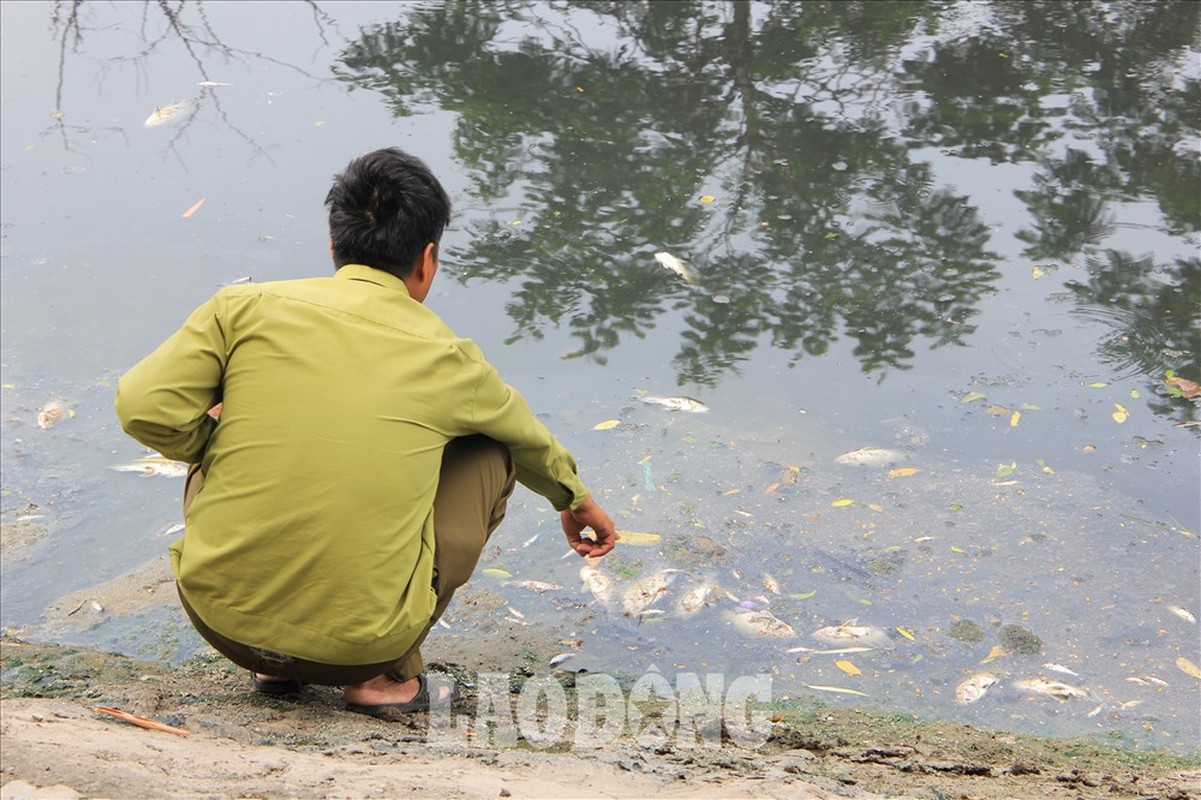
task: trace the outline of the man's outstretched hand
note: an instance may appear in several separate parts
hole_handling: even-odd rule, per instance
[[[590,557],[604,556],[612,550],[620,537],[616,530],[610,516],[590,497],[574,510],[567,509],[561,512],[561,523],[570,547],[581,556]],[[595,536],[593,539],[582,537],[585,528],[591,528]]]

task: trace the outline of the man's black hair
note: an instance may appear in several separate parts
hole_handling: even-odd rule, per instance
[[[428,243],[438,243],[450,217],[451,205],[448,195],[423,161],[394,147],[374,151],[354,159],[341,174],[337,175],[324,203],[329,208],[329,227],[334,263],[337,268],[349,263],[359,263],[389,272],[401,278],[407,277]]]

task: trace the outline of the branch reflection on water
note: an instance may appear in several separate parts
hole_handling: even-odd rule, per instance
[[[1198,229],[1197,163],[1183,143],[1197,140],[1196,74],[1160,79],[1191,48],[1199,7],[1188,3],[1115,4],[1105,16],[1068,3],[972,3],[974,18],[955,30],[953,16],[965,11],[920,3],[705,4],[686,2],[556,3],[458,1],[408,10],[403,19],[365,28],[333,68],[342,81],[379,92],[397,116],[437,107],[457,113],[454,152],[474,180],[468,211],[474,239],[453,255],[461,276],[511,282],[514,338],[539,338],[547,325],[566,324],[580,343],[576,354],[600,360],[624,338],[648,336],[667,310],[682,310],[684,326],[674,363],[679,384],[713,385],[763,343],[792,352],[793,361],[827,352],[838,338],[851,339],[864,372],[911,367],[916,347],[962,344],[1004,264],[989,248],[990,233],[974,200],[935,179],[927,154],[1023,165],[1032,172],[1031,188],[1018,194],[1035,222],[1021,234],[1032,258],[1067,262],[1096,249],[1118,202],[1137,197],[1154,198],[1177,232]],[[1133,303],[1142,326],[1176,328],[1160,338],[1177,340],[1197,313],[1155,318],[1152,304]],[[699,284],[687,286],[651,260],[662,249],[694,265]],[[1151,298],[1161,290],[1158,281],[1136,280],[1126,291]],[[1083,158],[1071,148],[1083,137],[1106,144]]]

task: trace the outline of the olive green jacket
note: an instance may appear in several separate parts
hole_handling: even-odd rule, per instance
[[[571,455],[534,416],[519,392],[504,383],[473,342],[457,337],[436,314],[411,298],[402,280],[363,265],[345,265],[330,277],[225,287],[191,314],[182,327],[121,378],[115,405],[125,432],[170,458],[202,465],[206,482],[187,513],[185,535],[170,548],[176,578],[190,605],[213,630],[235,641],[329,664],[370,664],[401,657],[428,623],[436,601],[432,588],[433,506],[443,448],[454,437],[482,433],[510,447],[519,480],[559,510],[580,505],[587,497]],[[206,413],[218,401],[224,402],[219,424]]]

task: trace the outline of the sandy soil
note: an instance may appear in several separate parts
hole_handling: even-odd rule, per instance
[[[292,698],[271,698],[249,692],[248,677],[214,656],[178,668],[85,649],[26,643],[10,637],[0,642],[2,660],[0,797],[225,798],[488,798],[777,797],[800,798],[1160,798],[1167,800],[1201,799],[1201,757],[1119,751],[1095,742],[1048,741],[982,731],[956,724],[928,723],[813,705],[774,709],[770,737],[760,748],[743,749],[727,739],[702,748],[679,747],[671,741],[650,748],[627,735],[601,749],[570,749],[563,743],[543,752],[520,740],[514,747],[481,746],[467,739],[431,736],[423,714],[394,724],[345,711],[336,688],[310,687]],[[115,707],[187,730],[188,737],[144,729],[95,712],[96,706]],[[466,648],[441,665],[470,684],[475,670],[495,669],[496,653],[489,653],[490,664],[475,664]],[[529,643],[510,641],[510,674],[530,673],[517,656]],[[475,693],[469,687],[459,706],[470,716]],[[558,672],[556,677],[570,693],[575,676]]]

